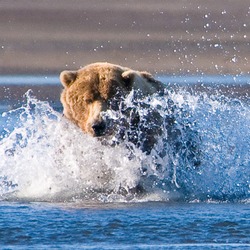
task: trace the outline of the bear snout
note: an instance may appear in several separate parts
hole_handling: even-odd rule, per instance
[[[94,136],[98,136],[97,137],[101,136],[105,134],[106,126],[105,122],[103,121],[99,121],[101,122],[96,122],[92,124],[92,128],[94,133]]]

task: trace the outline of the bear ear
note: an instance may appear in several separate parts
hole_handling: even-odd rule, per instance
[[[134,79],[135,75],[135,71],[131,70],[126,70],[128,71],[125,71],[122,73],[122,77],[126,84],[126,85],[130,85]]]
[[[64,71],[62,72],[61,72],[60,76],[60,80],[63,86],[65,87],[69,87],[69,85],[75,81],[77,77],[77,71]]]
[[[123,78],[127,84],[131,83],[133,82],[136,75],[139,75],[147,80],[147,81],[152,82],[157,82],[151,74],[145,71],[140,72],[131,70],[126,70],[128,71],[123,72],[122,75]]]
[[[156,81],[153,76],[149,73],[145,71],[141,72],[140,71],[141,76],[145,78],[147,80],[151,82],[156,82]]]

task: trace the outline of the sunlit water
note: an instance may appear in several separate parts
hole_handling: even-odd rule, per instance
[[[141,100],[140,105],[135,107],[142,119],[148,111],[146,103],[159,111],[161,117],[175,117],[174,125],[180,133],[178,139],[182,144],[181,150],[175,151],[166,129],[167,122],[162,123],[163,134],[150,154],[146,154],[126,140],[114,146],[102,142],[83,133],[46,102],[40,101],[29,92],[26,95],[26,103],[18,109],[3,112],[0,119],[0,190],[2,217],[0,221],[1,228],[0,235],[2,244],[10,245],[14,244],[18,248],[30,243],[45,248],[50,247],[67,248],[93,247],[102,248],[124,248],[129,245],[133,248],[167,247],[172,248],[191,248],[195,247],[204,249],[216,246],[225,249],[250,248],[249,227],[250,167],[250,109],[247,102],[218,95],[209,95],[202,93],[191,94],[183,90],[170,90],[166,96],[156,96]],[[188,142],[196,143],[198,164],[190,158]],[[113,111],[105,115],[117,125],[123,113],[119,111]],[[124,105],[131,108],[134,104],[132,94],[124,100]],[[143,192],[136,192],[138,185],[143,186]],[[54,243],[47,246],[45,242],[54,239]],[[109,138],[112,142],[118,138]]]

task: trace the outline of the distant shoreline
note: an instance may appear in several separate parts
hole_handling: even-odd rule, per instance
[[[37,1],[29,0],[10,0],[1,2],[0,15],[0,74],[58,74],[65,69],[77,69],[87,64],[99,61],[106,61],[139,70],[146,70],[153,74],[246,74],[250,72],[250,57],[249,48],[250,38],[249,11],[249,0],[228,1],[224,0],[217,1],[212,4],[207,0],[191,1],[182,1],[171,0],[167,1],[157,0],[144,0],[142,5],[141,0],[109,0],[105,1],[95,0],[70,0]]]

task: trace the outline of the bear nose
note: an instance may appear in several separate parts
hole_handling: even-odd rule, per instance
[[[97,122],[92,125],[92,128],[94,132],[95,136],[100,136],[104,135],[105,130],[106,126],[104,121],[100,121],[102,122]]]

